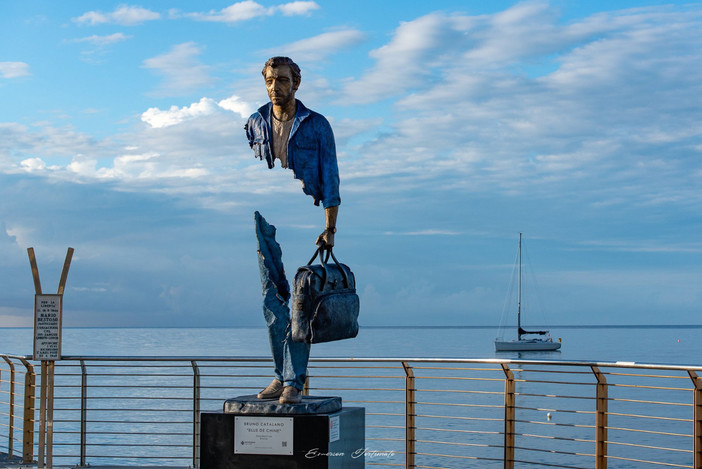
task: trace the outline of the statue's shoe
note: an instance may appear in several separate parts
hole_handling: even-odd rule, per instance
[[[257,398],[262,399],[272,399],[279,398],[283,393],[284,388],[282,383],[279,379],[274,379],[267,387],[257,394]]]

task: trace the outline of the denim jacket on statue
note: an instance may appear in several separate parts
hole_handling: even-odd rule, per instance
[[[339,186],[339,178],[334,137],[330,124],[324,116],[305,107],[300,101],[296,100],[296,113],[288,142],[287,158],[289,168],[293,170],[294,177],[302,181],[304,193],[313,197],[315,206],[322,201],[325,208],[340,205]],[[269,168],[274,168],[271,123],[272,103],[269,102],[249,117],[245,128],[249,143],[256,157],[266,160]]]

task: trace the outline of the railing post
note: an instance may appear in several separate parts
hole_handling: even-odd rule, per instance
[[[200,424],[200,375],[199,368],[196,361],[192,359],[191,363],[193,370],[193,456],[192,454],[193,459],[192,463],[194,468],[199,467],[198,463],[199,457],[199,446]]]
[[[0,391],[2,388],[2,369],[0,369]]]
[[[9,415],[8,438],[8,455],[13,456],[14,441],[14,417],[15,413],[14,406],[15,384],[15,369],[14,364],[7,356],[3,356],[9,367],[10,372],[9,389]]]
[[[34,435],[35,413],[35,382],[36,378],[33,367],[26,359],[21,359],[26,370],[24,384],[24,401],[23,424],[23,464],[29,464],[33,462]]]
[[[607,469],[607,429],[608,407],[608,385],[604,374],[595,366],[590,366],[597,380],[596,393],[596,442],[595,469]]]
[[[41,469],[45,467],[46,433],[46,403],[47,381],[47,361],[41,360],[41,373],[40,394],[39,425],[38,448],[38,468]]]
[[[309,374],[307,374],[305,382],[303,386],[302,396],[309,396],[310,390],[310,379]]]
[[[80,467],[86,467],[87,451],[87,369],[84,360],[80,360],[81,374],[81,389],[80,412]]]
[[[694,450],[693,457],[693,469],[702,469],[702,379],[693,371],[689,370],[688,373],[694,385],[693,396],[693,446]]]
[[[504,469],[514,469],[515,436],[515,420],[516,398],[516,390],[514,377],[513,373],[507,364],[501,364],[505,376],[504,419]]]
[[[416,415],[415,400],[415,379],[413,371],[411,367],[408,363],[403,361],[402,364],[406,374],[405,387],[406,392],[405,397],[406,433],[405,460],[405,469],[411,469],[415,468],[415,457],[416,451],[415,447],[416,437],[416,426],[415,419]]]
[[[47,383],[47,397],[46,420],[46,442],[47,446],[46,453],[46,462],[49,469],[53,469],[53,435],[54,431],[53,427],[54,423],[54,403],[55,381],[55,361],[50,361],[47,365],[48,382]]]

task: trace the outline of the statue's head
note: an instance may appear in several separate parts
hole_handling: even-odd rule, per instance
[[[293,60],[288,57],[278,56],[269,59],[265,64],[262,71],[262,74],[265,79],[267,68],[276,68],[282,66],[289,66],[295,85],[295,90],[299,87],[301,80],[301,72],[299,67]]]
[[[262,71],[269,97],[275,105],[284,105],[290,100],[294,100],[295,94],[301,82],[301,74],[299,66],[288,57],[279,57],[271,57],[265,64]]]

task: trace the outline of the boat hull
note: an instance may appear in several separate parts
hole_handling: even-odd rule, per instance
[[[525,340],[499,341],[495,340],[495,351],[555,351],[560,349],[562,343],[543,340]]]

